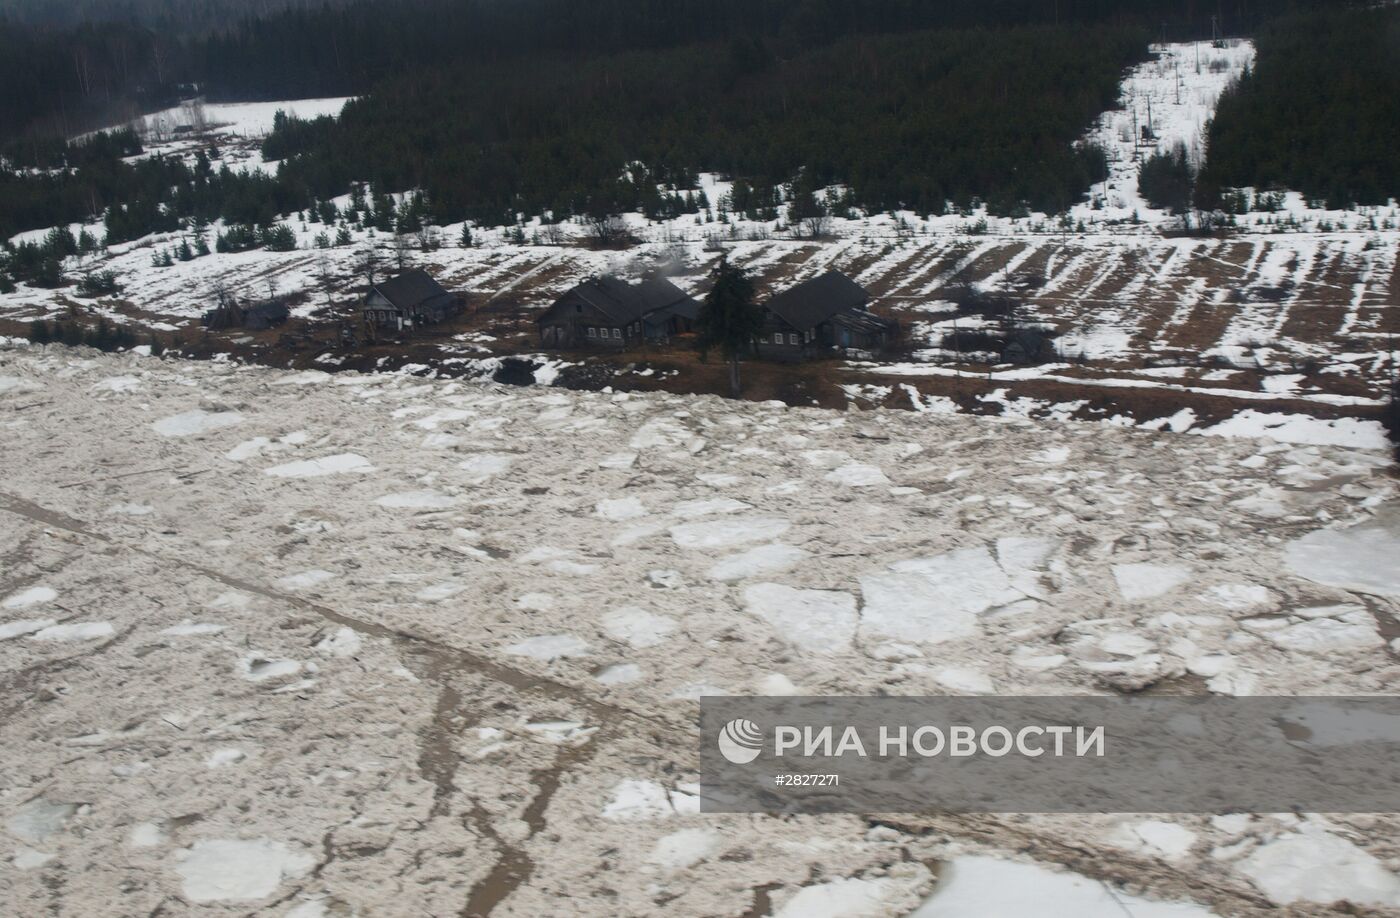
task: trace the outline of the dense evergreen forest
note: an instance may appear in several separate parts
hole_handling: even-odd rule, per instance
[[[443,219],[512,222],[516,212],[580,214],[640,209],[663,217],[666,205],[650,188],[657,182],[688,189],[697,170],[722,171],[763,189],[792,180],[800,170],[810,185],[848,184],[852,202],[872,210],[905,208],[941,212],[948,199],[964,205],[980,195],[1000,214],[1026,207],[1054,213],[1079,198],[1105,169],[1101,150],[1073,148],[1085,125],[1116,99],[1120,71],[1146,52],[1139,30],[1109,26],[1074,28],[1050,26],[992,31],[947,30],[843,39],[782,60],[759,40],[598,57],[562,55],[548,59],[528,79],[513,71],[471,65],[426,69],[389,81],[318,130],[301,125],[269,140],[271,155],[299,154],[284,165],[284,176],[320,198],[340,193],[357,177],[391,188],[423,187]],[[622,163],[645,163],[650,181],[618,182]],[[755,198],[755,210],[772,204]]]
[[[353,219],[391,228],[401,220],[512,222],[519,213],[595,217],[638,209],[657,219],[707,207],[694,182],[698,171],[723,171],[737,181],[732,207],[752,217],[796,219],[819,208],[812,189],[838,183],[848,189],[834,209],[940,211],[984,201],[994,213],[1059,212],[1105,173],[1102,151],[1074,143],[1097,113],[1114,104],[1122,69],[1145,56],[1149,40],[1209,33],[1211,18],[1266,28],[1258,70],[1228,97],[1211,136],[1211,159],[1197,192],[1251,175],[1289,184],[1295,176],[1349,175],[1346,194],[1367,198],[1396,176],[1394,61],[1382,43],[1395,11],[1279,15],[1323,5],[1319,0],[878,0],[852,4],[841,0],[364,0],[345,7],[294,9],[201,31],[159,31],[134,21],[85,24],[75,30],[0,23],[0,80],[13,77],[0,109],[9,137],[0,166],[0,234],[102,217],[110,242],[225,220],[228,246],[257,245],[276,234],[266,228],[276,215],[301,210],[332,223],[325,201],[369,180],[376,192],[422,188],[427,197],[405,216],[381,199],[356,203]],[[280,120],[263,153],[283,163],[276,178],[215,168],[210,157],[122,162],[141,147],[139,139],[123,131],[72,144],[32,128],[52,124],[54,98],[65,124],[102,98],[138,106],[173,94],[181,81],[197,83],[212,96],[275,97],[364,92],[338,120]],[[1340,128],[1302,148],[1286,139],[1313,130],[1309,115],[1331,107],[1370,119],[1365,145]],[[1186,209],[1192,175],[1170,155],[1153,164],[1148,184],[1177,210]],[[1314,88],[1303,106],[1281,94],[1302,73]],[[82,89],[73,98],[51,90],[76,77]],[[1327,40],[1299,51],[1317,22]],[[1338,173],[1328,156],[1351,156],[1355,165]],[[1290,116],[1264,126],[1276,110]]]
[[[19,23],[67,26],[105,22],[137,22],[163,30],[199,31],[229,25],[251,17],[266,16],[291,8],[316,8],[338,4],[344,0],[0,0],[0,17]]]
[[[15,15],[0,13],[0,142],[30,130],[67,134],[127,118],[131,111],[171,97],[179,84],[200,84],[214,100],[248,100],[362,94],[386,77],[424,66],[445,66],[468,59],[499,67],[515,67],[526,79],[536,56],[561,53],[589,55],[671,48],[686,44],[760,38],[781,57],[847,36],[953,28],[998,28],[1022,25],[1130,24],[1155,37],[1174,40],[1211,35],[1212,16],[1233,35],[1249,31],[1283,10],[1336,4],[1338,0],[831,0],[339,0],[312,4],[294,0],[89,0],[2,0]]]
[[[1257,37],[1257,67],[1222,97],[1208,137],[1208,156],[1197,186],[1197,203],[1206,209],[1220,206],[1222,187],[1290,188],[1337,209],[1360,204],[1385,204],[1390,197],[1400,197],[1400,23],[1400,8],[1392,7],[1347,12],[1335,10],[1283,19],[1264,29]]]

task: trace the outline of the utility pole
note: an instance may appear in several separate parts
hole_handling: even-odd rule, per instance
[[[1138,121],[1138,116],[1135,98],[1131,100],[1132,107],[1133,125],[1132,134],[1133,156],[1134,163],[1138,161],[1139,157],[1140,135]]]

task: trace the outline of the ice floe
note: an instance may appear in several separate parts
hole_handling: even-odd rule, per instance
[[[620,685],[633,683],[639,681],[643,675],[641,667],[632,663],[620,663],[605,666],[594,675],[594,680],[603,685]]]
[[[195,903],[230,901],[247,901],[265,898],[276,891],[285,878],[302,876],[315,865],[315,858],[307,853],[295,851],[283,843],[265,839],[251,840],[215,839],[198,841],[188,848],[177,852],[175,871],[181,879],[183,895]]]
[[[315,649],[320,653],[327,656],[343,658],[353,657],[361,652],[363,644],[362,639],[358,633],[351,628],[342,626],[316,644]]]
[[[483,453],[471,457],[460,463],[457,467],[465,473],[468,480],[474,483],[484,482],[492,477],[506,472],[512,464],[514,457],[508,455]]]
[[[780,544],[770,544],[755,547],[723,558],[709,569],[708,575],[711,579],[724,582],[731,582],[753,577],[786,572],[797,566],[811,556],[809,552],[796,547]]]
[[[265,474],[276,477],[293,478],[319,477],[337,474],[354,473],[365,473],[374,471],[374,467],[362,456],[350,453],[342,453],[314,459],[296,461],[272,467],[265,470]]]
[[[634,497],[611,499],[599,501],[595,506],[595,514],[604,519],[616,522],[638,518],[646,515],[647,511],[641,500]]]
[[[1392,510],[1368,522],[1345,529],[1322,529],[1307,534],[1289,543],[1284,550],[1285,562],[1293,573],[1318,583],[1354,591],[1400,598],[1400,512]]]
[[[57,591],[47,586],[34,586],[13,594],[4,599],[0,604],[5,609],[21,609],[50,602],[58,597]]]
[[[838,653],[849,649],[855,635],[858,619],[855,597],[848,593],[838,591],[799,589],[775,583],[759,583],[746,588],[743,595],[747,611],[767,622],[784,641],[802,649],[818,653]]]
[[[279,578],[276,582],[279,588],[293,592],[312,589],[334,579],[337,575],[333,572],[322,570],[309,570]]]
[[[873,465],[860,463],[851,463],[837,468],[826,475],[824,480],[849,487],[869,487],[885,485],[889,485],[890,481],[879,467]]]
[[[1106,883],[1073,873],[1056,871],[1042,865],[1018,863],[980,855],[957,856],[942,867],[936,892],[908,918],[969,918],[974,915],[992,918],[1106,918],[1129,915],[1133,918],[1213,918],[1211,911],[1193,903],[1151,901],[1116,889]]]
[[[677,622],[668,616],[657,615],[635,606],[627,606],[606,613],[602,620],[603,627],[610,637],[636,648],[652,647],[662,643],[677,630]]]
[[[544,662],[551,662],[557,659],[585,656],[589,651],[589,645],[577,636],[565,634],[540,635],[505,647],[506,652],[513,655],[524,656]]]
[[[1120,594],[1126,601],[1139,601],[1153,598],[1166,594],[1188,580],[1191,575],[1188,569],[1179,565],[1166,565],[1146,563],[1131,563],[1113,566],[1112,572]]]
[[[260,682],[298,674],[302,668],[301,662],[293,660],[271,658],[259,653],[250,653],[241,658],[237,664],[237,668],[244,678],[256,682]]]
[[[0,640],[6,640],[40,631],[56,625],[56,619],[35,619],[33,620],[17,620],[0,625]]]
[[[7,830],[20,839],[35,844],[40,843],[63,828],[79,809],[78,804],[66,802],[55,802],[39,797],[21,805],[6,823]]]
[[[919,643],[935,643],[973,636],[979,629],[979,615],[991,608],[1024,598],[1024,594],[1013,587],[1005,572],[985,547],[978,546],[931,557],[893,563],[887,571],[863,575],[860,579],[864,602],[860,618],[862,637],[867,640],[886,639]]]
[[[912,875],[898,877],[844,878],[804,887],[793,894],[773,913],[773,918],[879,918],[902,911],[897,906],[910,904],[912,891],[928,879],[927,870],[920,864]]]
[[[243,421],[243,416],[235,411],[210,412],[199,409],[189,411],[161,419],[152,423],[152,429],[158,434],[168,437],[183,437],[194,436],[212,432],[239,424]]]
[[[702,828],[685,828],[659,838],[647,858],[647,862],[668,871],[679,871],[693,866],[721,851],[724,837],[714,830]]]
[[[457,581],[445,581],[422,588],[414,594],[414,598],[423,602],[440,602],[458,595],[467,589],[467,585]]]
[[[31,640],[54,642],[62,642],[96,640],[110,637],[115,634],[115,627],[109,622],[80,622],[51,625],[30,635]]]
[[[1374,856],[1346,839],[1312,826],[1304,826],[1304,831],[1286,834],[1260,846],[1235,867],[1276,904],[1283,905],[1299,902],[1327,904],[1344,901],[1357,905],[1400,906],[1400,879]]]
[[[379,497],[376,502],[379,506],[392,509],[444,510],[455,506],[457,502],[452,496],[429,490],[399,492]]]
[[[722,548],[760,541],[768,541],[782,536],[790,527],[789,520],[773,517],[732,517],[724,519],[686,523],[670,527],[669,532],[673,541],[681,548],[698,550]]]

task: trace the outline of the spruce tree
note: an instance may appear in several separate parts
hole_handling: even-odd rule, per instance
[[[737,398],[741,393],[739,361],[742,355],[750,353],[765,321],[764,310],[755,303],[753,282],[742,269],[732,266],[723,255],[716,269],[713,287],[705,298],[697,319],[698,341],[703,359],[711,348],[718,349],[729,363],[731,396]]]

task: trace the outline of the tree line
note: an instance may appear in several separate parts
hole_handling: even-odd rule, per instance
[[[528,76],[534,58],[557,54],[596,56],[742,38],[764,40],[781,56],[854,35],[901,34],[929,29],[1127,24],[1148,30],[1154,38],[1178,40],[1211,35],[1212,17],[1233,34],[1245,33],[1284,11],[1353,0],[971,0],[667,0],[337,0],[333,2],[168,0],[8,0],[0,19],[0,142],[32,134],[71,134],[166,103],[195,85],[217,100],[243,101],[363,94],[384,78],[423,67],[440,67],[468,58]]]
[[[321,198],[339,193],[355,178],[388,188],[424,188],[441,218],[513,223],[517,214],[583,215],[637,210],[664,217],[663,189],[693,190],[697,172],[715,171],[739,178],[735,208],[751,215],[774,212],[770,189],[801,177],[814,188],[844,183],[851,193],[842,203],[877,211],[901,208],[942,213],[947,203],[969,208],[980,198],[997,214],[1031,210],[1057,212],[1078,199],[1106,170],[1102,151],[1074,143],[1097,114],[1115,103],[1122,69],[1145,56],[1146,38],[1140,29],[1122,26],[1066,27],[1041,26],[993,30],[942,30],[845,38],[782,58],[761,41],[743,40],[606,56],[557,55],[540,61],[528,74],[467,63],[417,71],[381,83],[371,95],[349,103],[338,120],[287,123],[268,140],[268,149],[285,156],[281,175]],[[626,163],[639,163],[644,175],[618,178]]]
[[[1400,35],[1400,8],[1392,6],[1361,10],[1331,10],[1281,19],[1259,33],[1255,66],[1222,96],[1207,136],[1207,156],[1196,187],[1196,204],[1206,210],[1230,205],[1228,189],[1249,186],[1263,189],[1284,188],[1300,191],[1312,201],[1338,210],[1356,205],[1384,205],[1390,197],[1400,197],[1400,59],[1395,52]]]

